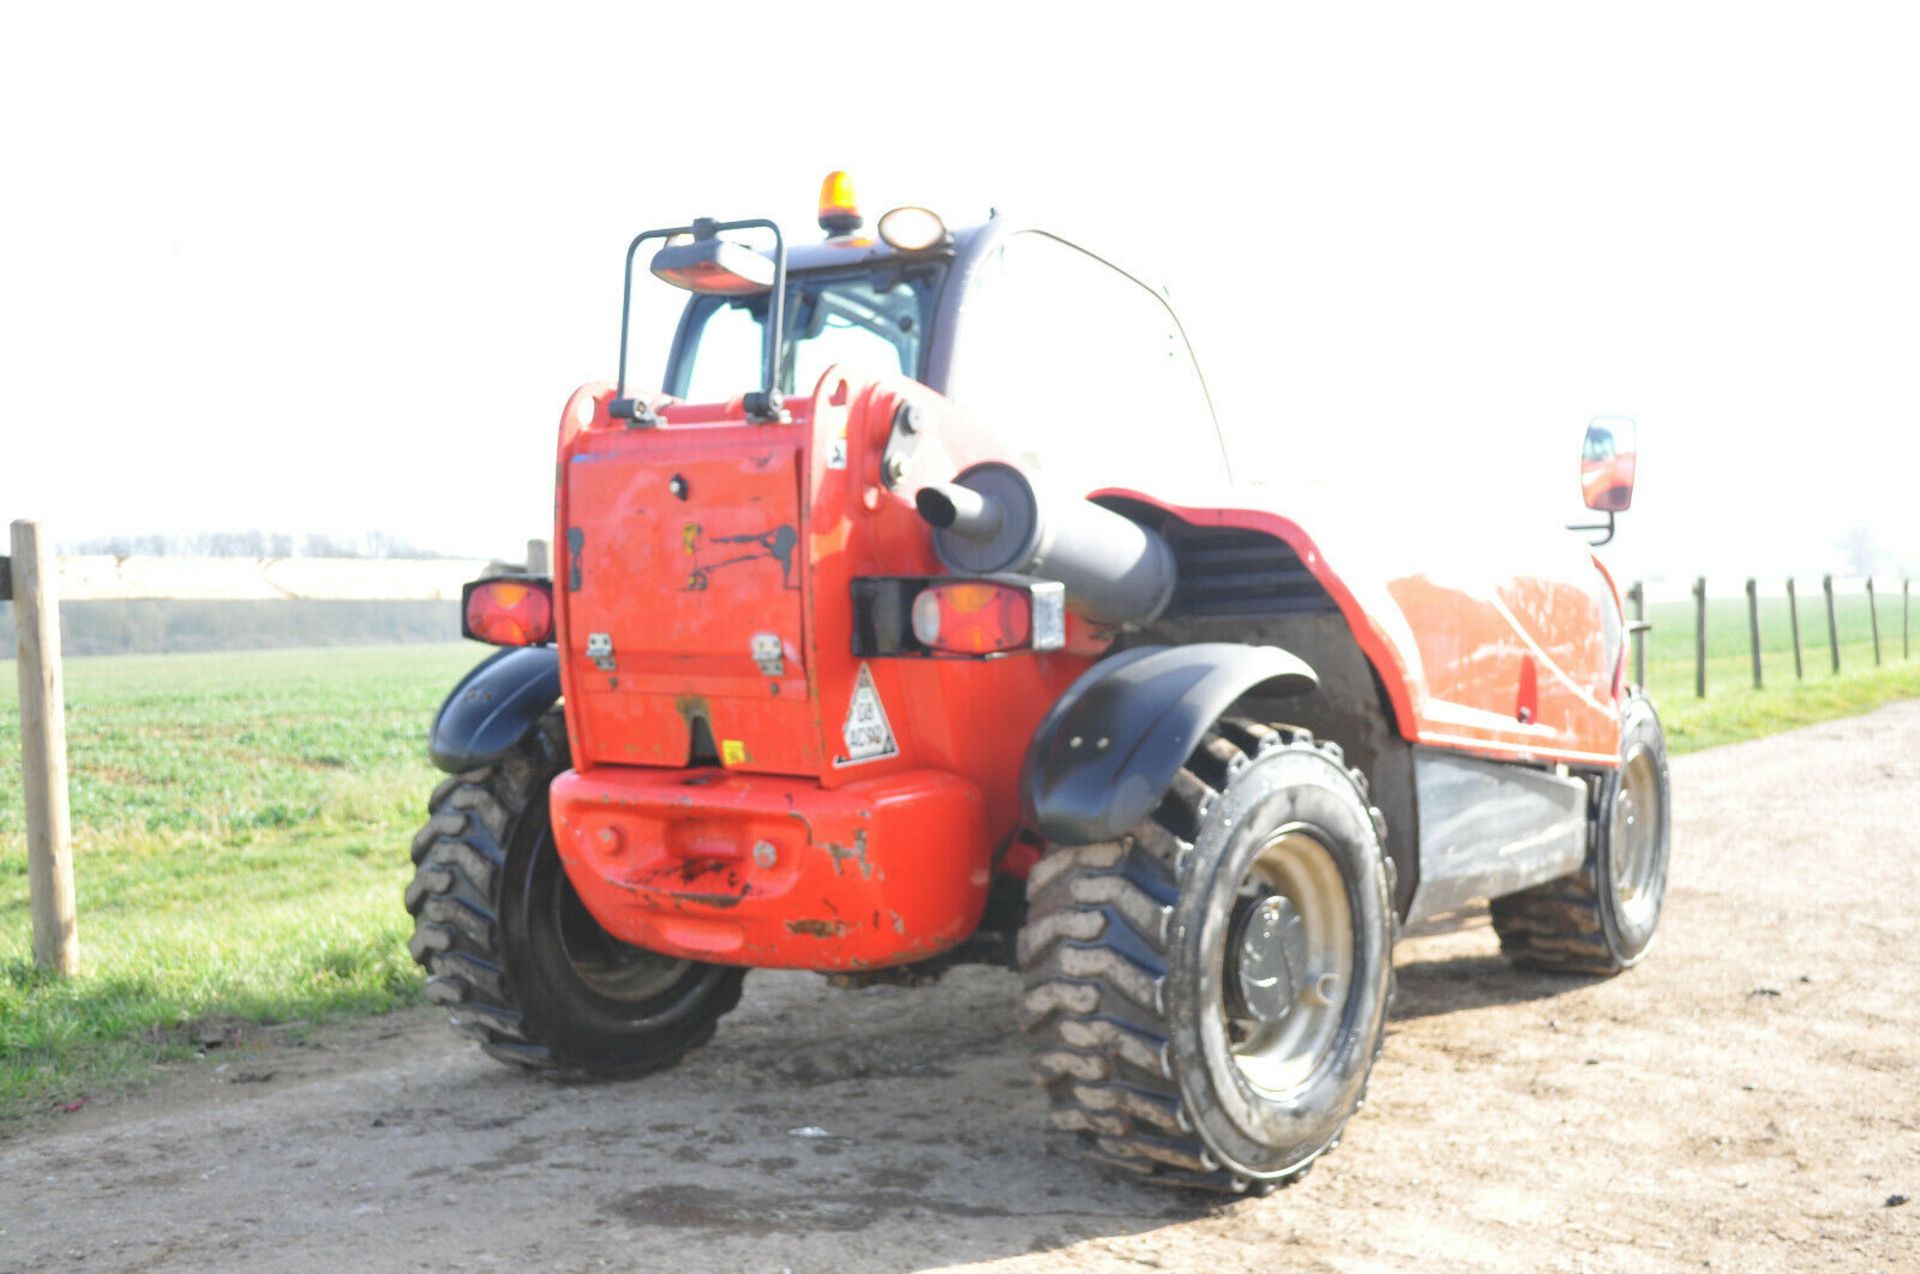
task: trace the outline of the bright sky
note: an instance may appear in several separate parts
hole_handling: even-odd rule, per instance
[[[554,428],[571,388],[613,374],[621,255],[632,232],[701,215],[773,215],[804,237],[821,175],[849,168],[870,211],[923,202],[963,225],[998,205],[1170,284],[1243,469],[1379,508],[1379,534],[1425,536],[1460,510],[1505,509],[1542,532],[1574,515],[1579,439],[1589,416],[1638,418],[1641,485],[1613,555],[1628,574],[1842,569],[1841,536],[1870,527],[1888,570],[1920,562],[1920,20],[1912,9],[1845,6],[1145,6],[938,6],[720,8],[328,5],[17,7],[0,48],[0,263],[0,517],[45,516],[63,539],[120,531],[385,529],[444,551],[505,554],[549,527]],[[679,295],[642,287],[657,322],[671,321]]]

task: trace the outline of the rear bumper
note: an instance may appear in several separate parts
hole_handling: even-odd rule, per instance
[[[854,783],[829,791],[808,780],[743,774],[710,767],[686,770],[607,766],[563,773],[551,786],[551,808],[557,849],[574,887],[595,919],[623,942],[684,958],[735,965],[841,971],[911,962],[952,947],[973,933],[983,911],[992,866],[982,794],[971,782],[944,771],[912,771]]]

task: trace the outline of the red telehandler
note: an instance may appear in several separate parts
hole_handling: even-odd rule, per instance
[[[1614,583],[1583,541],[1544,527],[1524,565],[1417,559],[1427,546],[1331,516],[1313,524],[1233,470],[1182,328],[1161,295],[1065,239],[1000,218],[954,231],[927,209],[894,209],[867,238],[843,175],[822,193],[823,242],[795,245],[763,218],[648,230],[628,248],[618,381],[578,389],[560,417],[553,577],[477,580],[464,597],[465,634],[504,647],[461,680],[433,722],[432,758],[449,776],[433,794],[406,900],[429,993],[497,1059],[549,1074],[632,1075],[668,1066],[709,1039],[752,968],[814,969],[846,981],[923,981],[959,960],[1009,964],[1052,1120],[1098,1158],[1154,1182],[1233,1191],[1273,1189],[1334,1146],[1362,1098],[1386,1022],[1399,927],[1486,898],[1504,951],[1520,964],[1575,974],[1612,975],[1642,958],[1660,913],[1669,857],[1668,770],[1661,726],[1645,696],[1625,683],[1626,628]],[[635,265],[688,293],[657,396],[625,382]],[[1584,454],[1587,503],[1612,519],[1631,499],[1630,422],[1609,421]]]

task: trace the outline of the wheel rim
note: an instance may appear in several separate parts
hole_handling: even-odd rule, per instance
[[[1648,925],[1658,906],[1663,869],[1660,836],[1664,815],[1656,758],[1650,749],[1639,745],[1627,755],[1613,805],[1609,835],[1611,877],[1620,916],[1627,926],[1637,931]]]
[[[1303,1087],[1331,1054],[1338,1039],[1355,973],[1354,929],[1349,891],[1337,861],[1321,841],[1301,829],[1279,831],[1257,851],[1238,889],[1226,950],[1221,1011],[1233,1060],[1243,1077],[1264,1094],[1278,1096]]]
[[[563,874],[552,891],[554,929],[562,953],[572,973],[586,988],[606,999],[626,1003],[639,1003],[653,999],[673,986],[693,967],[690,961],[676,959],[619,942],[598,924]]]

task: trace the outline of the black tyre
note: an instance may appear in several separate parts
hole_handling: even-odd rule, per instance
[[[1597,780],[1587,863],[1572,875],[1493,901],[1490,914],[1504,953],[1518,965],[1554,972],[1608,976],[1637,964],[1650,947],[1663,904],[1670,853],[1669,769],[1663,730],[1649,700],[1636,691],[1626,703],[1622,734],[1622,766]]]
[[[1363,778],[1346,768],[1336,747],[1253,723],[1226,720],[1208,734],[1156,812],[1118,841],[1054,849],[1029,877],[1029,915],[1017,951],[1024,978],[1023,1024],[1032,1036],[1037,1075],[1051,1097],[1053,1125],[1075,1133],[1091,1156],[1165,1184],[1263,1192],[1295,1177],[1334,1145],[1359,1105],[1384,1034],[1390,991],[1394,922],[1378,814],[1368,805]]]
[[[488,1053],[508,1063],[557,1075],[631,1075],[663,1068],[712,1037],[717,1019],[739,1002],[743,970],[675,959],[617,942],[586,911],[562,869],[550,829],[547,792],[552,779],[570,765],[564,723],[556,709],[508,757],[493,765],[452,776],[432,794],[429,820],[413,840],[416,875],[406,891],[406,906],[417,920],[409,950],[429,972],[425,994],[450,1009],[454,1025],[477,1036]]]

